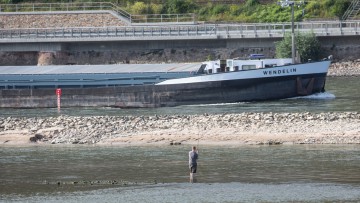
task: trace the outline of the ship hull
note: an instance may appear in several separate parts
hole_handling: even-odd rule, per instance
[[[185,105],[239,102],[273,100],[313,94],[324,90],[327,71],[329,63],[321,64],[312,63],[311,67],[304,67],[301,65],[294,65],[272,69],[264,69],[253,71],[238,71],[234,77],[234,73],[224,73],[179,79],[170,80],[156,85],[124,86],[84,88],[66,88],[62,89],[61,102],[61,107],[118,107],[122,108],[143,107],[163,107]],[[57,107],[58,103],[57,96],[54,89],[47,89],[7,89],[0,90],[0,107],[19,108],[52,108]],[[315,66],[322,67],[315,71]]]

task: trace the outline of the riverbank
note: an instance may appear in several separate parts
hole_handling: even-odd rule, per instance
[[[331,64],[328,72],[328,76],[332,77],[335,76],[360,76],[360,59],[356,59],[358,60],[340,62],[336,62]]]
[[[198,143],[212,145],[254,144],[252,145],[273,144],[360,144],[360,113],[356,112],[326,113],[252,113],[203,115],[149,116],[104,116],[82,117],[65,116],[41,118],[16,118],[12,117],[0,118],[0,145],[49,144],[86,144],[109,145],[141,145],[158,144],[162,145],[177,144],[194,144]]]

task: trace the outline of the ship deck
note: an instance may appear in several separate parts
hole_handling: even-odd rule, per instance
[[[127,64],[105,65],[75,65],[41,66],[0,66],[0,89],[12,89],[45,88],[64,88],[87,87],[120,86],[154,84],[169,79],[192,76],[196,73],[201,65],[200,63],[184,63],[180,64]]]

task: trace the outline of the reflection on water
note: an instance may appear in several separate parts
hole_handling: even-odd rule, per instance
[[[143,202],[154,203],[165,202],[169,203],[172,202],[176,203],[181,202],[204,202],[208,203],[229,202],[311,202],[315,203],[322,202],[341,202],[354,203],[360,201],[360,187],[350,187],[342,185],[316,184],[263,184],[231,183],[219,183],[209,184],[199,183],[195,184],[181,183],[174,183],[170,184],[160,184],[148,186],[122,187],[117,188],[96,190],[83,192],[76,192],[65,194],[45,195],[17,198],[17,200],[24,202],[60,202],[72,202],[76,203],[81,202],[91,203],[106,202]]]
[[[304,97],[300,98],[261,102],[252,102],[225,104],[209,105],[195,105],[185,106],[144,109],[138,108],[130,109],[108,108],[64,108],[61,110],[61,114],[74,116],[89,115],[110,115],[114,116],[133,115],[169,115],[176,114],[185,115],[209,113],[231,113],[254,112],[302,112],[306,111],[311,112],[322,112],[345,111],[360,111],[360,89],[358,88],[360,85],[360,80],[357,78],[328,78],[326,86],[327,93],[310,97]],[[0,109],[0,116],[25,116],[29,117],[34,116],[55,116],[59,115],[56,109]]]
[[[79,181],[128,181],[132,183],[154,183],[175,184],[176,188],[188,181],[187,152],[191,146],[142,147],[66,146],[16,147],[0,147],[0,191],[4,199],[12,199],[20,195],[33,196],[37,194],[57,194],[61,191],[63,195],[76,191],[101,189],[121,186],[109,184],[75,186],[74,184],[65,185],[47,184],[48,183],[71,183]],[[237,146],[225,147],[203,146],[199,145],[200,153],[198,179],[204,188],[207,184],[223,183],[225,188],[230,183],[238,183],[247,190],[247,184],[251,187],[266,187],[263,185],[288,185],[290,189],[297,184],[304,184],[304,187],[310,187],[314,184],[325,184],[330,186],[345,185],[350,188],[360,189],[360,148],[356,145],[295,145],[273,146]],[[341,188],[344,192],[348,190]]]

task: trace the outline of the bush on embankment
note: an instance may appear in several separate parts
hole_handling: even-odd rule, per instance
[[[318,60],[320,56],[321,50],[321,46],[314,33],[304,33],[296,32],[295,37],[296,49],[300,57],[301,62],[305,62],[309,60]],[[276,57],[281,58],[291,58],[292,54],[292,37],[290,33],[287,33],[283,39],[282,41],[276,42]]]
[[[218,0],[209,2],[201,0],[170,0],[166,1],[158,0],[154,0],[150,1],[146,0],[103,0],[103,2],[111,2],[119,5],[132,14],[168,14],[191,13],[195,13],[197,16],[199,21],[220,22],[289,22],[291,18],[290,8],[283,8],[277,4],[278,0],[244,0],[239,4],[226,4],[225,1]],[[351,0],[324,0],[322,1],[309,1],[307,4],[295,7],[295,20],[299,21],[311,19],[340,19],[350,4]],[[31,3],[35,2],[42,3],[67,3],[70,1],[47,0],[1,0],[2,3]],[[99,2],[96,0],[74,0],[71,2]]]

